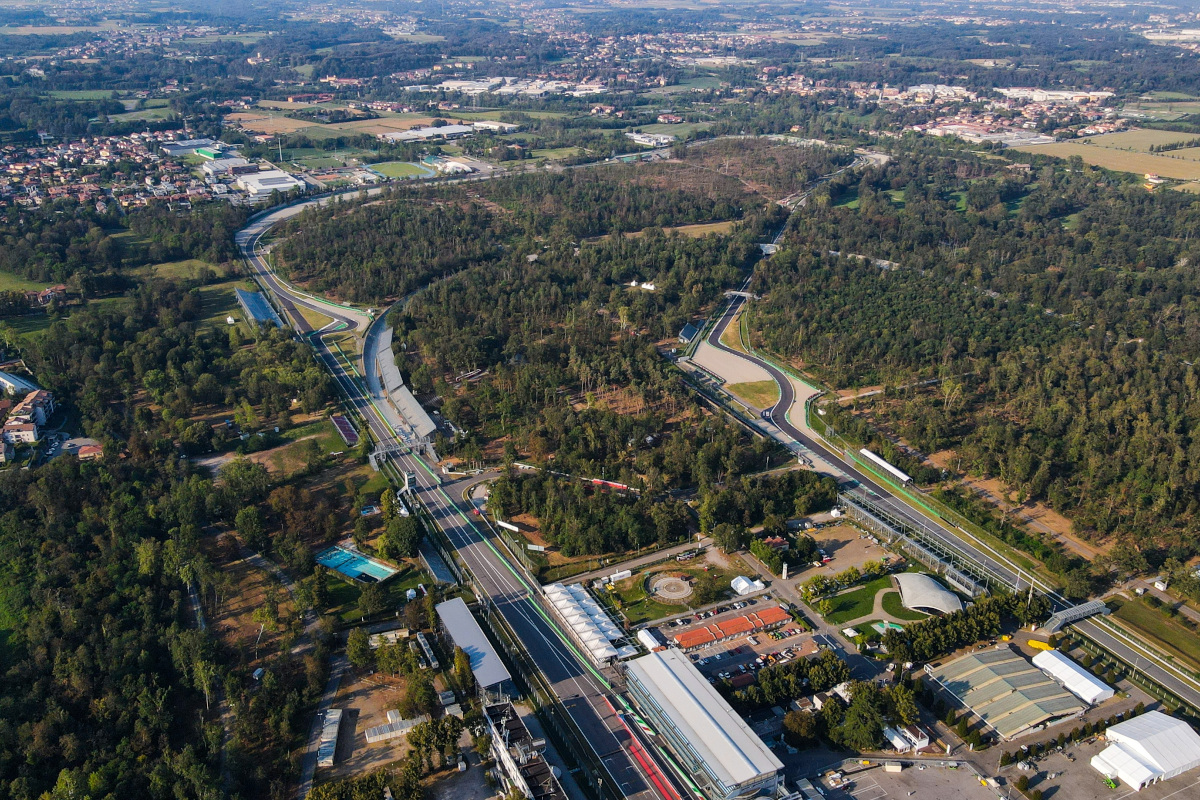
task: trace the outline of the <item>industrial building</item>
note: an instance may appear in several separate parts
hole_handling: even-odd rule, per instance
[[[474,134],[475,130],[471,125],[455,125],[451,124],[438,127],[425,127],[380,134],[378,138],[391,142],[444,140],[453,140],[467,137]]]
[[[1200,735],[1185,722],[1157,711],[1150,712],[1110,727],[1105,731],[1109,746],[1091,759],[1091,765],[1107,777],[1116,779],[1138,791],[1150,784],[1176,777],[1200,766]]]
[[[340,726],[343,713],[342,709],[330,709],[325,712],[323,725],[317,751],[318,759],[317,763],[319,767],[333,767],[340,733]]]
[[[512,695],[515,691],[510,674],[464,601],[460,597],[438,604],[435,608],[445,634],[456,647],[462,648],[470,660],[471,667],[478,689],[487,694]]]
[[[416,726],[431,719],[428,714],[409,719],[403,719],[398,710],[389,710],[386,712],[387,724],[368,728],[365,732],[366,741],[370,744],[404,736]]]
[[[240,175],[237,179],[236,184],[238,188],[246,192],[251,200],[259,200],[268,198],[272,193],[277,191],[285,193],[294,190],[306,188],[306,184],[292,175],[281,170],[267,170]]]
[[[1063,654],[1054,650],[1037,652],[1031,662],[1066,689],[1089,705],[1095,705],[1114,696],[1115,690]]]
[[[713,800],[727,800],[774,794],[781,785],[783,764],[699,672],[687,656],[676,650],[663,650],[626,662],[627,690],[644,717],[679,761],[684,772],[691,776],[705,796]]]
[[[629,644],[619,647],[614,644],[625,638],[625,634],[580,584],[565,586],[560,583],[543,586],[543,592],[557,616],[575,641],[596,665],[605,666],[614,659],[632,656],[639,651]]]
[[[255,325],[274,325],[280,328],[284,327],[282,320],[271,306],[262,293],[243,290],[235,287],[235,294],[239,305],[247,321]]]
[[[520,796],[534,800],[567,800],[567,796],[556,776],[554,768],[544,759],[546,740],[534,738],[511,703],[506,702],[484,707],[484,714],[491,739],[491,752],[500,770],[506,790],[515,789]]]
[[[970,710],[977,715],[1003,739],[1010,739],[1039,725],[1079,713],[1086,708],[1082,702],[1009,646],[1003,646],[970,654],[937,667],[926,665],[926,673]]]
[[[931,576],[920,573],[899,573],[894,575],[904,607],[929,613],[950,613],[962,610],[963,605],[959,597],[945,588]]]

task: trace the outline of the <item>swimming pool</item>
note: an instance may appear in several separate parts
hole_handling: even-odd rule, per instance
[[[881,634],[886,633],[888,629],[895,630],[903,630],[903,626],[892,622],[884,621],[875,623],[871,626],[875,631]]]
[[[398,570],[362,554],[335,545],[323,551],[316,556],[316,562],[355,580],[365,582],[382,582],[396,574]]]

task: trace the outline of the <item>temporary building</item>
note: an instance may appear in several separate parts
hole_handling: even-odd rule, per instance
[[[1040,651],[1032,660],[1033,664],[1069,691],[1090,705],[1095,705],[1114,696],[1114,690],[1059,651]]]
[[[1106,734],[1110,746],[1091,759],[1091,765],[1107,777],[1117,779],[1137,791],[1154,782],[1170,779],[1200,766],[1200,735],[1185,722],[1157,711],[1152,711],[1108,728]]]

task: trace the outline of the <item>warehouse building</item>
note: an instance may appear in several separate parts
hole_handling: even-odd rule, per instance
[[[468,656],[477,686],[481,693],[492,695],[511,695],[515,693],[511,675],[462,598],[455,598],[436,605],[435,610],[441,622],[442,630],[455,647],[461,647]]]
[[[1073,694],[1089,705],[1095,705],[1114,696],[1115,692],[1112,688],[1063,654],[1056,650],[1038,652],[1032,660],[1033,664]]]
[[[1116,779],[1138,791],[1150,784],[1176,777],[1200,766],[1200,735],[1185,722],[1157,711],[1152,711],[1108,728],[1105,735],[1110,746],[1091,759],[1091,765],[1107,777]]]
[[[262,200],[268,198],[272,193],[277,191],[285,193],[289,191],[306,188],[306,184],[290,174],[281,170],[267,170],[240,175],[237,179],[236,184],[238,188],[246,192],[250,200]]]
[[[901,596],[902,604],[907,608],[932,613],[944,614],[962,610],[963,605],[959,597],[945,588],[936,580],[930,576],[922,573],[899,573],[894,576]]]
[[[781,785],[783,764],[707,681],[685,655],[676,650],[663,650],[626,662],[627,690],[649,724],[678,759],[684,772],[689,774],[709,800],[728,800],[775,794]]]
[[[1083,711],[1086,706],[1077,698],[1007,645],[997,648],[970,654],[937,667],[926,665],[925,670],[934,680],[980,718],[1003,739],[1010,739],[1035,727]]]

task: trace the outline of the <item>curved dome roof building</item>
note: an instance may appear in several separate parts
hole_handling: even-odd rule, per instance
[[[963,605],[959,597],[928,575],[919,573],[899,573],[894,576],[899,588],[902,603],[906,608],[933,613],[950,613],[962,610]]]

